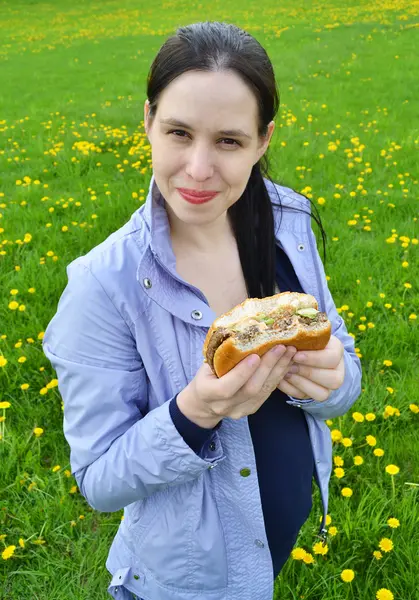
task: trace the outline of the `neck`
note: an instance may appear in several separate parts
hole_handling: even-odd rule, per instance
[[[230,243],[234,236],[229,219],[226,212],[221,215],[217,220],[207,224],[201,225],[195,225],[187,224],[179,220],[171,211],[167,210],[171,236],[173,245],[179,248],[180,246],[184,249],[205,254],[214,253],[215,250]]]

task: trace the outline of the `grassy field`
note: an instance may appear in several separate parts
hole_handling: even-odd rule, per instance
[[[104,560],[123,513],[104,514],[93,511],[81,496],[69,471],[69,450],[62,432],[62,404],[54,372],[42,351],[41,338],[66,283],[66,264],[98,244],[126,221],[145,199],[151,172],[151,157],[142,122],[147,71],[162,42],[180,25],[205,20],[231,21],[252,33],[268,50],[278,79],[281,107],[271,148],[272,176],[312,198],[319,208],[328,237],[326,270],[334,300],[354,338],[363,367],[363,393],[351,412],[329,423],[334,441],[335,470],[330,485],[328,553],[320,555],[315,536],[321,511],[319,495],[290,559],[276,582],[276,600],[419,599],[419,494],[419,401],[417,364],[419,343],[418,146],[418,1],[326,0],[320,3],[285,0],[253,0],[171,1],[65,2],[0,2],[0,599],[106,600],[109,579]]]

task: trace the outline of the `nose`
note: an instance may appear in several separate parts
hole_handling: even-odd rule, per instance
[[[214,169],[212,153],[210,148],[204,144],[196,144],[189,152],[187,161],[186,172],[191,178],[197,181],[203,181],[211,177],[212,177]]]

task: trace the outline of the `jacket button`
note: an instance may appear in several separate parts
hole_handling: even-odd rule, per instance
[[[244,468],[240,470],[240,475],[243,477],[247,477],[251,474],[251,470],[248,468]]]
[[[195,311],[192,311],[191,315],[193,319],[198,320],[202,319],[202,312],[198,310],[193,310]]]
[[[261,548],[263,548],[265,545],[261,540],[257,539],[255,541],[255,545]]]
[[[152,287],[152,283],[150,279],[149,278],[145,278],[144,280],[143,278],[143,283],[144,287],[148,289]]]
[[[304,251],[305,249],[305,245],[301,243],[300,243],[297,248],[299,252],[300,251]]]
[[[215,443],[213,442],[212,441],[209,445],[209,450],[211,451],[215,451],[216,447]]]

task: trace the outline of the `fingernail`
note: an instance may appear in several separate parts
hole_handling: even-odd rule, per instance
[[[303,362],[307,357],[307,355],[303,353],[298,353],[293,357],[294,361],[300,362],[299,361]]]
[[[251,367],[255,366],[258,362],[258,357],[253,355],[252,356],[248,358],[247,363],[249,367]]]
[[[275,346],[273,350],[273,353],[278,356],[283,354],[284,352],[284,347],[282,346]]]

